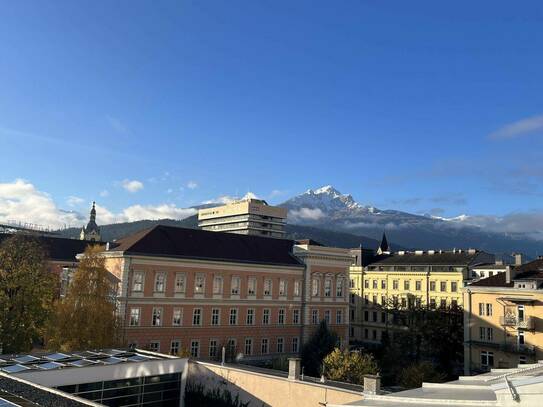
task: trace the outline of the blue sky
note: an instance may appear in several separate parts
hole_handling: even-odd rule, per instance
[[[54,211],[71,210],[87,213],[88,203],[94,199],[113,216],[129,208],[177,210],[222,196],[244,195],[248,190],[276,204],[309,188],[330,184],[364,204],[435,215],[540,213],[543,190],[543,29],[543,5],[540,1],[508,2],[504,1],[454,2],[418,1],[152,1],[58,1],[54,3],[19,1],[2,4],[0,31],[0,145],[3,152],[0,175],[0,217],[35,217],[39,223],[49,221],[25,210],[40,208],[32,198]]]

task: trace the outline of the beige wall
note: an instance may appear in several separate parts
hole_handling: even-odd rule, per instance
[[[317,384],[294,381],[265,374],[228,367],[222,367],[217,365],[191,362],[189,366],[189,376],[188,383],[201,384],[207,389],[221,388],[230,391],[234,397],[238,394],[242,402],[250,401],[250,407],[272,406],[277,407],[316,407],[325,402],[337,404],[344,404],[362,400],[364,395],[353,391],[343,390]]]

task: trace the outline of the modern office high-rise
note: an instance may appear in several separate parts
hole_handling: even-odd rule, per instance
[[[284,237],[287,214],[287,209],[268,205],[266,201],[257,199],[248,198],[216,207],[200,209],[198,213],[198,223],[200,228],[204,230],[236,233],[241,234],[280,238]]]

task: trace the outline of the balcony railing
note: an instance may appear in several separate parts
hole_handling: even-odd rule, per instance
[[[506,344],[494,342],[489,342],[474,340],[469,341],[464,343],[487,348],[492,348],[500,350],[504,352],[516,353],[520,354],[529,355],[534,355],[536,351],[535,346],[526,344],[508,343]]]
[[[535,321],[531,316],[525,317],[523,319],[519,319],[517,316],[511,315],[513,316],[501,316],[500,319],[501,326],[512,327],[519,329],[525,329],[530,330],[534,329]]]

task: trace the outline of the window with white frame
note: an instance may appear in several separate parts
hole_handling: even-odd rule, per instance
[[[183,309],[181,308],[174,308],[173,310],[172,325],[175,326],[180,326],[182,325],[183,313]]]
[[[252,350],[253,342],[252,338],[246,338],[245,341],[245,345],[244,354],[247,355],[252,355]]]
[[[218,295],[222,294],[223,292],[223,277],[221,276],[214,276],[213,285],[213,294]]]
[[[342,278],[340,278],[336,280],[336,297],[343,297],[344,295],[344,279]]]
[[[325,310],[324,313],[324,318],[325,322],[329,325],[331,321],[330,322],[331,316],[330,318],[331,312],[330,310]]]
[[[488,316],[492,316],[492,304],[488,303],[487,305],[486,303],[486,315]]]
[[[253,296],[256,295],[256,290],[257,282],[255,277],[249,277],[248,280],[248,294],[249,296]]]
[[[270,279],[265,279],[264,282],[264,296],[271,296],[272,294],[272,280]]]
[[[268,354],[269,352],[269,341],[267,338],[263,338],[261,341],[261,354]]]
[[[149,350],[155,352],[159,352],[160,350],[160,341],[150,341],[149,344]]]
[[[190,352],[192,357],[197,358],[199,357],[200,353],[200,341],[198,340],[193,340],[191,341],[191,345]]]
[[[205,287],[205,276],[202,274],[197,274],[195,277],[195,281],[194,292],[198,294],[200,294],[204,293]]]
[[[292,320],[293,324],[298,324],[300,320],[300,310],[298,309],[294,309],[293,311]]]
[[[494,365],[494,354],[493,352],[485,351],[481,351],[480,357],[481,362],[481,366],[486,367],[493,367]]]
[[[133,280],[132,291],[135,292],[141,292],[143,291],[144,283],[144,272],[140,271],[136,271],[133,275]]]
[[[270,321],[270,309],[264,309],[263,312],[263,317],[262,324],[265,325],[269,325]]]
[[[277,338],[277,353],[283,353],[284,351],[284,338],[280,337],[281,338]]]
[[[234,338],[229,338],[227,342],[227,350],[229,354],[233,355],[237,353],[237,340]]]
[[[252,325],[254,324],[254,320],[255,310],[251,308],[249,308],[248,310],[247,308],[246,323],[248,325]]]
[[[240,277],[238,276],[233,276],[231,279],[231,295],[239,295],[240,293]]]
[[[172,355],[176,355],[179,353],[180,349],[180,341],[178,340],[172,340],[171,343],[170,350],[170,354]]]
[[[479,303],[479,316],[484,316],[485,314],[485,304],[483,303]]]
[[[293,291],[293,295],[296,297],[301,295],[301,281],[299,280],[295,280],[294,283]]]
[[[286,296],[287,290],[287,284],[286,280],[281,279],[279,282],[279,296]]]
[[[218,354],[218,340],[214,339],[210,339],[209,344],[209,350],[208,348],[209,353],[209,357],[211,357],[212,358],[217,356]]]
[[[312,281],[312,287],[311,294],[314,298],[315,297],[319,296],[319,281],[317,278],[313,278]]]
[[[155,307],[153,308],[152,317],[152,326],[162,326],[162,315],[163,309],[160,307]]]
[[[331,296],[332,286],[332,282],[330,278],[326,278],[324,281],[324,295],[325,297],[329,297]]]
[[[140,308],[131,308],[130,313],[130,318],[129,325],[132,326],[139,326],[140,324],[140,315],[141,311]]]
[[[285,322],[285,309],[279,309],[278,314],[278,324],[284,324]]]
[[[316,309],[312,310],[312,324],[318,324],[319,322],[319,314],[318,310],[314,310]]]
[[[239,309],[233,308],[230,309],[229,324],[231,325],[235,325],[237,324],[237,320],[238,310]]]
[[[292,340],[292,348],[291,348],[293,353],[297,353],[299,350],[299,339],[297,337],[293,337]]]
[[[185,293],[186,289],[186,277],[185,273],[176,273],[175,280],[175,293]]]
[[[193,321],[192,325],[198,326],[201,325],[202,311],[202,309],[198,308],[194,308],[193,311]]]
[[[342,324],[343,322],[343,314],[342,310],[336,310],[336,324]]]
[[[213,308],[212,310],[211,321],[211,325],[215,326],[220,325],[220,309],[216,308]]]
[[[155,282],[154,291],[158,293],[162,293],[165,291],[166,273],[162,272],[157,272],[155,275]]]

